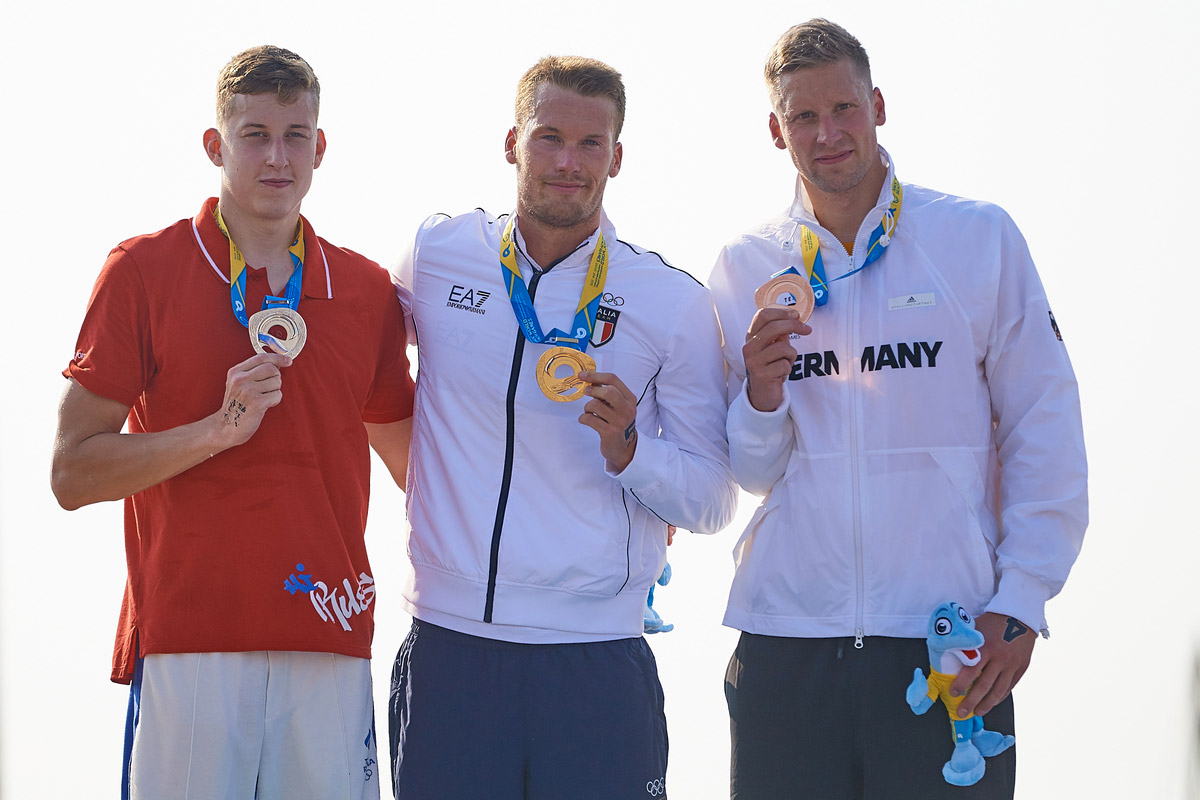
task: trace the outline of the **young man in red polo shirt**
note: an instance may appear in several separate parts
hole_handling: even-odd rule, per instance
[[[317,126],[320,84],[308,63],[287,50],[265,45],[236,55],[219,75],[216,126],[203,134],[205,153],[221,171],[220,197],[207,200],[195,217],[121,244],[111,252],[96,284],[66,378],[53,463],[52,488],[65,509],[124,497],[128,577],[114,652],[113,681],[132,684],[123,781],[125,797],[378,797],[369,664],[374,590],[363,537],[369,490],[369,440],[402,485],[413,391],[401,338],[402,314],[385,272],[371,261],[320,239],[299,210],[326,148],[325,135]]]

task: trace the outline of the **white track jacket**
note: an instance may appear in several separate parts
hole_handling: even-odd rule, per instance
[[[708,289],[655,254],[620,241],[606,216],[600,223],[611,255],[608,274],[588,352],[601,372],[614,372],[638,398],[636,456],[619,476],[607,472],[596,432],[578,421],[587,399],[557,403],[541,394],[534,370],[547,345],[531,343],[521,334],[505,288],[499,256],[500,240],[507,218],[476,211],[459,217],[429,217],[392,275],[409,320],[410,342],[417,344],[418,374],[407,496],[413,581],[404,594],[408,611],[419,619],[470,634],[517,642],[578,642],[640,636],[647,591],[665,564],[667,523],[696,532],[713,533],[730,523],[737,499],[725,443],[726,389],[717,323]],[[543,330],[571,327],[595,243],[596,234],[550,269],[535,266],[527,256],[517,227],[518,262]]]
[[[734,475],[746,490],[765,497],[734,549],[736,569],[724,624],[753,633],[795,637],[868,636],[925,637],[929,613],[942,601],[954,600],[976,615],[989,610],[1045,631],[1044,604],[1060,590],[1079,550],[1087,520],[1086,465],[1076,379],[1025,241],[1002,209],[905,183],[898,225],[883,256],[863,271],[838,282],[837,277],[861,266],[869,237],[891,199],[891,166],[877,205],[862,224],[850,258],[840,243],[816,222],[798,179],[796,200],[786,213],[725,246],[709,280],[723,330],[733,398],[727,424]],[[819,235],[831,299],[811,315],[812,334],[791,340],[798,352],[780,409],[759,413],[746,398],[741,347],[755,310],[754,290],[789,264],[804,270],[799,243],[800,223]]]

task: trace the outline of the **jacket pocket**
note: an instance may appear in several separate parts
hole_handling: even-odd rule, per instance
[[[976,614],[994,593],[996,582],[994,562],[994,519],[988,505],[990,495],[985,485],[986,452],[964,449],[881,454],[870,457],[863,513],[863,559],[866,584],[865,613],[882,617],[927,615],[938,603],[954,600]]]

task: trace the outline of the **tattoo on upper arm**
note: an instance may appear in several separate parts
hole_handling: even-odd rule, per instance
[[[1016,639],[1026,634],[1030,633],[1030,629],[1018,620],[1012,617],[1007,617],[1007,626],[1003,636],[1004,641],[1010,643]]]

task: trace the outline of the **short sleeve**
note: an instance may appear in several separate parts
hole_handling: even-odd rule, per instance
[[[63,375],[74,379],[89,391],[132,407],[157,371],[152,346],[147,297],[140,269],[133,255],[121,246],[111,252],[96,281],[76,344],[74,355]]]
[[[382,314],[381,337],[378,360],[374,382],[363,413],[364,423],[390,423],[411,417],[413,410],[414,386],[409,370],[409,364],[406,351],[405,314],[390,285],[385,281],[381,281],[380,292],[385,308]]]

